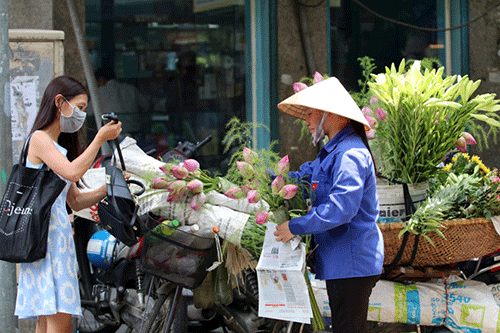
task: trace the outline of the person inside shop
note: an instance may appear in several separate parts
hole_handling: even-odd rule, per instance
[[[313,136],[313,145],[317,145],[326,136],[328,141],[320,150],[318,156],[314,161],[305,163],[300,167],[300,171],[290,172],[290,176],[307,182],[311,185],[312,203],[308,212],[305,216],[294,218],[278,226],[275,235],[277,241],[287,242],[296,235],[312,234],[315,248],[314,252],[316,279],[326,280],[327,290],[332,317],[332,327],[334,333],[357,332],[365,332],[367,317],[369,297],[382,272],[384,253],[383,236],[376,223],[379,215],[379,210],[374,160],[369,147],[365,131],[370,126],[358,106],[337,78],[332,77],[303,89],[278,104],[278,109],[292,116],[304,120]]]
[[[32,168],[41,168],[43,163],[68,183],[51,208],[48,236],[48,248],[45,258],[29,263],[21,263],[20,265],[15,315],[21,319],[38,318],[36,333],[70,333],[72,316],[82,316],[80,298],[75,247],[72,228],[66,207],[66,203],[72,209],[77,211],[94,205],[106,196],[106,184],[90,192],[80,191],[76,185],[92,164],[102,144],[117,137],[121,131],[121,122],[110,122],[102,126],[86,149],[82,149],[81,136],[77,133],[85,121],[89,95],[85,87],[78,81],[68,76],[60,76],[53,79],[48,85],[43,95],[39,110],[30,133],[31,137],[28,148],[26,166]]]
[[[141,129],[145,125],[144,120],[149,118],[148,113],[158,107],[156,103],[161,104],[160,100],[139,91],[137,87],[129,83],[120,81],[116,79],[114,71],[110,68],[106,67],[102,67],[95,72],[98,89],[99,101],[101,114],[114,112],[123,124],[123,134],[134,137]],[[94,116],[94,110],[91,103],[88,109],[88,114]]]

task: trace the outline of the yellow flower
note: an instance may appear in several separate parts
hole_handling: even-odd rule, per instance
[[[451,163],[447,164],[447,165],[443,167],[443,171],[444,170],[449,172],[450,171],[453,164]]]

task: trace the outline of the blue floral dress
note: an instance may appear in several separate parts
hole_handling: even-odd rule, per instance
[[[22,319],[37,317],[43,315],[51,315],[59,312],[71,314],[77,316],[81,316],[81,305],[77,272],[77,265],[75,247],[73,237],[73,232],[66,208],[66,197],[71,183],[67,181],[67,185],[57,199],[52,207],[48,235],[48,247],[46,257],[32,263],[20,263],[20,270],[15,315]],[[57,148],[66,156],[67,150],[56,143]],[[32,165],[27,158],[27,166],[33,168],[41,168],[42,165]]]

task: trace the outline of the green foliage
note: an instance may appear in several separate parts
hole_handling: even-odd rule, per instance
[[[373,63],[374,59],[367,56],[356,59],[360,62],[360,66],[362,69],[363,80],[358,80],[358,84],[361,90],[357,92],[350,92],[351,97],[353,98],[357,105],[361,108],[369,104],[371,93],[369,89],[368,83],[374,80],[372,74],[376,68],[376,65]]]

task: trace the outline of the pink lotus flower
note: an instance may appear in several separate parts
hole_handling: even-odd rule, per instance
[[[289,168],[289,157],[290,156],[286,155],[278,162],[276,170],[278,174],[288,174]]]
[[[461,137],[464,137],[466,141],[466,144],[477,144],[476,140],[475,139],[470,133],[466,132],[462,132],[461,135]]]
[[[376,115],[378,119],[378,120],[382,121],[386,119],[387,115],[386,111],[379,107],[377,107],[375,111]]]
[[[166,179],[162,177],[156,177],[158,178],[154,179],[150,187],[153,189],[165,189],[167,186],[168,188],[168,183]]]
[[[192,173],[199,169],[200,167],[200,166],[199,162],[194,159],[186,159],[183,163],[184,168],[189,172]]]
[[[271,184],[271,191],[274,195],[278,194],[280,190],[284,187],[285,183],[284,177],[280,174],[275,178]]]
[[[229,188],[224,194],[228,197],[232,199],[238,199],[244,197],[244,195],[240,188],[236,186]]]
[[[322,81],[323,81],[323,75],[316,71],[313,79],[314,84],[318,83]]]
[[[373,106],[377,103],[379,102],[378,98],[374,96],[373,95],[370,99],[370,102],[369,102],[371,106]]]
[[[279,195],[285,199],[292,199],[296,194],[298,190],[298,186],[297,185],[290,184],[283,186],[283,188],[279,191]]]
[[[378,123],[378,122],[375,118],[368,116],[365,115],[365,117],[369,124],[372,129],[377,127]]]
[[[174,177],[178,179],[183,179],[187,176],[189,172],[188,171],[185,167],[181,166],[175,166],[170,169],[170,170]]]
[[[462,152],[465,153],[467,152],[467,146],[466,139],[464,137],[460,137],[457,141],[456,144],[456,148]]]
[[[374,139],[375,135],[375,132],[377,132],[373,129],[369,129],[371,130],[366,131],[367,139]]]
[[[254,151],[246,147],[244,147],[243,152],[243,156],[245,161],[250,164],[255,164],[258,160],[258,154]]]
[[[257,224],[262,224],[266,223],[269,219],[269,215],[267,211],[258,211],[256,215],[255,220]]]
[[[201,192],[198,194],[194,195],[191,201],[190,206],[192,209],[196,210],[200,208],[205,203],[206,199],[205,193]]]
[[[197,194],[202,192],[203,190],[203,184],[200,180],[196,179],[192,179],[194,180],[189,181],[186,186],[192,193]]]
[[[306,88],[308,88],[308,87],[305,83],[299,82],[297,82],[293,84],[293,88],[295,93],[296,93]]]
[[[178,193],[182,194],[187,189],[186,186],[186,182],[182,180],[175,180],[169,184],[168,188],[167,188],[169,192],[174,193]]]
[[[245,162],[237,161],[236,164],[239,170],[242,174],[244,176],[248,178],[252,177],[255,173],[255,171],[252,166],[249,163]]]
[[[361,110],[364,116],[369,116],[373,115],[373,111],[370,107],[366,106],[364,106]]]
[[[260,193],[256,190],[252,190],[248,192],[247,197],[247,201],[250,203],[257,203],[260,199]]]

